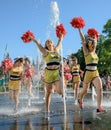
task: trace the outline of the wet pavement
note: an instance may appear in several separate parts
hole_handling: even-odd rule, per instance
[[[20,101],[18,110],[17,114],[13,113],[13,103],[9,100],[8,95],[9,94],[0,94],[0,130],[49,130],[111,130],[111,92],[106,93],[105,91],[103,101],[103,107],[107,108],[107,113],[101,114],[97,114],[96,111],[96,96],[94,101],[93,102],[91,94],[87,94],[87,95],[84,100],[84,109],[82,110],[79,109],[78,105],[74,103],[73,97],[73,93],[68,93],[67,95],[66,103],[65,105],[62,97],[55,93],[52,95],[51,102],[50,111],[51,109],[50,117],[49,121],[43,117],[45,117],[45,102],[43,99],[44,93],[40,91],[39,96],[38,94],[33,94],[38,96],[36,96],[32,97],[31,101],[31,105],[32,106],[28,107],[27,102],[27,94],[22,93],[21,95],[20,93]],[[66,104],[66,109],[64,107]],[[66,110],[66,114],[65,111],[65,109]]]

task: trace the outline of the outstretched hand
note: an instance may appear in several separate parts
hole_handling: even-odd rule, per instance
[[[97,38],[95,34],[93,38],[96,42],[97,40]]]
[[[28,43],[29,42],[35,37],[33,33],[29,30],[23,34],[21,38],[25,43]]]
[[[64,36],[60,31],[59,35],[60,33],[60,38],[63,38]]]
[[[29,37],[32,41],[34,38],[34,37],[30,35],[28,35],[28,39]]]

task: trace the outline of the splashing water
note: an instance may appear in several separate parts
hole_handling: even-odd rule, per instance
[[[56,1],[52,1],[54,2],[51,2],[51,11],[50,22],[50,26],[54,28],[58,25],[60,24],[59,15],[59,10],[58,5]],[[63,90],[63,94],[64,96],[63,95],[64,107],[64,112],[66,115],[66,104],[65,95],[64,82],[64,76],[62,76],[63,84],[62,82],[63,86],[62,84]],[[61,62],[62,66],[62,75],[64,75],[63,62],[63,58],[62,58]],[[47,35],[48,39],[50,36],[50,32],[51,32],[50,28],[48,28]],[[62,57],[63,57],[63,49],[62,45],[61,44],[61,48],[60,52]]]
[[[54,27],[55,28],[59,23],[60,25],[59,14],[59,10],[57,2],[53,1],[55,2],[51,2],[51,7],[52,15],[50,21],[50,25]],[[64,73],[63,62],[63,58],[62,58],[61,62],[62,66],[62,74],[63,84],[62,82],[63,86],[62,85],[63,89],[63,94],[64,96],[63,95],[64,105],[64,112],[66,115],[66,103],[65,96],[66,98],[65,94],[64,83]],[[63,49],[62,45],[61,44],[61,48],[60,52],[62,57],[63,57]]]
[[[57,3],[58,2],[53,1],[55,2],[51,2],[51,13],[52,13],[50,21],[51,27],[52,25],[55,29],[56,25],[58,25],[60,23],[59,20],[59,9]]]
[[[50,23],[48,27],[47,26],[47,30],[48,30],[46,34],[48,39],[49,38],[50,38],[51,29],[53,29],[51,27],[55,28],[60,22],[58,21],[60,21],[59,18],[59,9],[57,3],[58,2],[53,1],[52,3],[51,1],[50,9],[51,7],[50,18]]]
[[[94,86],[92,86],[92,100],[94,101],[95,100],[95,96],[97,96]]]

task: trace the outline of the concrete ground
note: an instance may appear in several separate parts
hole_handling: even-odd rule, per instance
[[[43,98],[44,97],[43,92],[39,92],[41,93],[35,93],[31,100],[31,105],[32,106],[28,107],[27,102],[27,94],[25,93],[20,94],[20,101],[18,110],[17,114],[13,113],[13,103],[9,100],[7,92],[6,94],[0,94],[0,130],[50,130],[111,130],[111,93],[109,92],[104,93],[103,104],[103,106],[107,109],[107,113],[101,114],[97,114],[96,111],[96,97],[92,101],[92,97],[91,93],[87,94],[85,98],[84,99],[84,109],[82,110],[79,109],[78,105],[74,103],[73,97],[73,93],[68,92],[66,102],[64,102],[63,98],[55,93],[52,95],[51,102],[50,111],[51,109],[50,115],[50,119],[48,120],[45,119],[45,102]]]

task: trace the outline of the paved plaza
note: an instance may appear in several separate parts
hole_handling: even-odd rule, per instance
[[[32,106],[28,107],[27,102],[27,94],[21,93],[20,96],[20,102],[19,106],[18,111],[15,115],[13,112],[13,106],[12,108],[13,103],[9,100],[8,96],[8,92],[7,94],[0,94],[0,130],[50,130],[111,130],[111,93],[109,92],[104,93],[103,106],[107,109],[107,113],[101,114],[97,114],[96,111],[96,96],[94,101],[93,99],[92,101],[92,97],[91,93],[87,94],[87,95],[84,100],[84,109],[82,110],[79,109],[78,105],[74,103],[73,97],[73,93],[68,93],[67,96],[66,102],[64,102],[63,98],[59,95],[55,93],[52,95],[51,102],[50,111],[51,109],[50,115],[50,119],[48,120],[44,118],[45,116],[45,102],[43,98],[45,93],[41,92],[36,95],[33,96],[31,100],[31,105]]]

